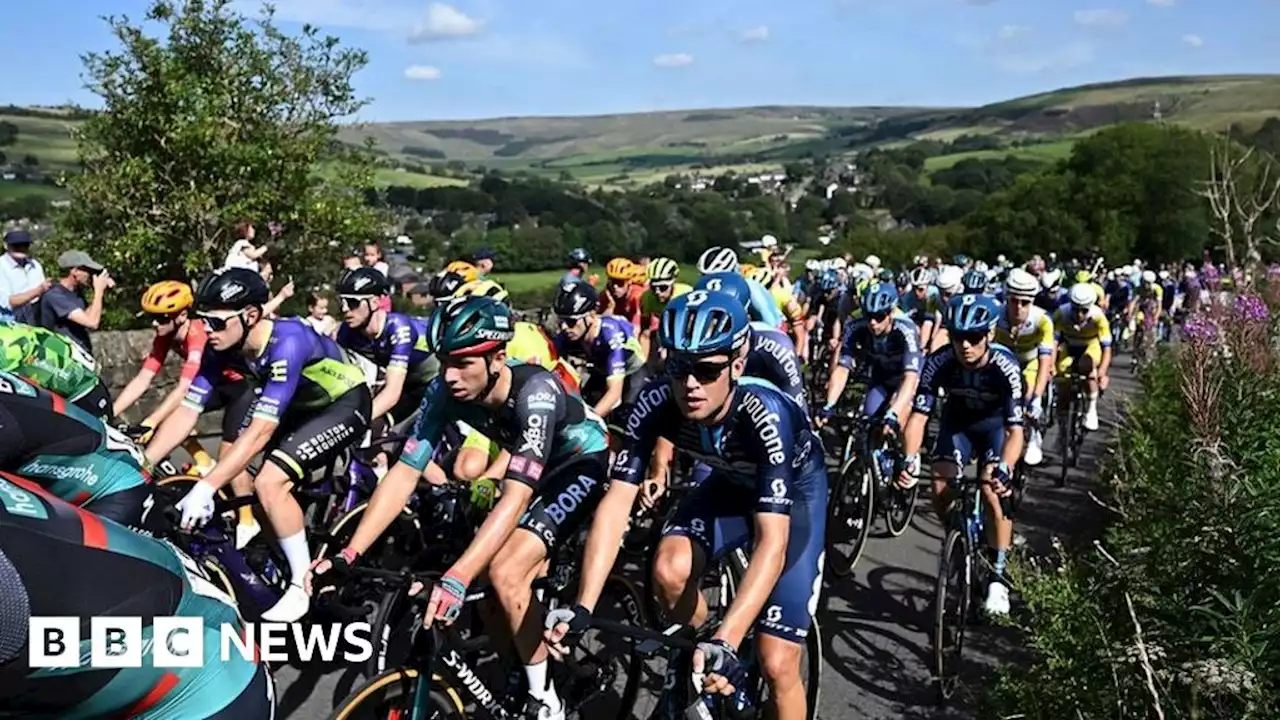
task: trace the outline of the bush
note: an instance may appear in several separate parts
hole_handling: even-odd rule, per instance
[[[1108,500],[1118,513],[1099,546],[1064,552],[1055,567],[1032,567],[1019,574],[1017,586],[1032,612],[1026,628],[1036,661],[1023,667],[1003,667],[988,697],[990,717],[1019,713],[1028,718],[1154,717],[1157,705],[1165,718],[1268,718],[1280,716],[1280,500],[1280,440],[1273,422],[1280,414],[1280,374],[1274,370],[1265,320],[1251,320],[1238,313],[1188,323],[1205,338],[1189,340],[1157,362],[1144,377],[1144,391],[1112,446]]]

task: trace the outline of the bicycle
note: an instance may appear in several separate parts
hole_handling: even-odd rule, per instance
[[[1077,466],[1086,431],[1084,426],[1085,402],[1083,389],[1084,379],[1075,373],[1067,373],[1062,379],[1067,385],[1061,396],[1058,409],[1061,415],[1062,423],[1058,435],[1058,448],[1061,461],[1061,470],[1056,483],[1057,487],[1065,487],[1069,469]]]
[[[1159,330],[1151,320],[1152,314],[1146,311],[1140,311],[1134,338],[1130,366],[1131,373],[1138,373],[1145,369],[1153,359],[1158,334]]]

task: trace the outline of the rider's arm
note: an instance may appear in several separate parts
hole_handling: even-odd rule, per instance
[[[379,418],[386,414],[400,402],[413,349],[418,339],[412,325],[397,315],[388,315],[386,322],[388,326],[384,330],[390,334],[390,350],[384,385],[374,399],[372,406],[372,418]],[[405,419],[397,417],[397,421]]]
[[[603,365],[606,373],[605,391],[594,407],[596,414],[606,418],[620,403],[622,399],[627,369],[626,345],[628,339],[622,332],[608,326],[601,327],[602,338],[608,346],[607,360]]]
[[[119,416],[135,403],[146,391],[151,385],[156,375],[156,371],[144,365],[116,398],[113,405],[113,416]]]
[[[192,382],[180,406],[161,421],[145,451],[145,455],[149,464],[154,464],[166,458],[187,438],[195,427],[212,391],[213,385],[212,378],[218,377],[220,370],[220,362],[211,355],[202,365]]]
[[[923,444],[926,428],[936,400],[939,379],[950,354],[946,352],[940,352],[929,356],[924,362],[912,403],[912,411],[903,433],[903,451],[906,456],[918,454]]]
[[[1002,373],[1001,390],[1005,397],[1004,415],[1005,441],[1001,459],[1009,468],[1013,468],[1022,457],[1024,446],[1024,417],[1025,409],[1022,399],[1022,381],[1020,364],[1011,356],[1003,354],[992,359],[999,367]]]
[[[855,355],[854,326],[850,326],[842,339],[841,344],[829,377],[825,402],[825,407],[834,407],[842,396],[847,384],[849,373],[855,362]]]
[[[398,404],[401,398],[407,375],[407,371],[403,368],[389,367],[386,371],[384,376],[385,380],[382,388],[373,401],[371,414],[374,419],[382,417]],[[397,422],[403,418],[396,418]]]
[[[1107,376],[1112,359],[1112,334],[1109,322],[1104,314],[1099,315],[1098,322],[1098,340],[1102,349],[1102,358],[1099,369],[1100,376]]]
[[[899,419],[906,417],[909,412],[917,390],[920,372],[923,366],[924,359],[919,345],[917,329],[914,324],[906,320],[895,320],[892,332],[900,334],[904,348],[902,362],[903,375],[897,391],[890,402],[890,407]]]
[[[589,609],[593,609],[612,570],[629,524],[629,516],[640,484],[643,480],[647,463],[663,430],[671,431],[679,423],[672,410],[670,384],[662,378],[653,380],[641,393],[641,397],[653,399],[635,404],[625,424],[620,447],[612,462],[609,486],[594,515],[586,543],[582,565],[582,577],[579,584],[578,603]]]

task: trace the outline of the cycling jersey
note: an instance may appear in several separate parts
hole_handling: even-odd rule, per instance
[[[424,320],[395,312],[386,313],[386,319],[377,337],[371,338],[362,330],[353,329],[345,323],[339,326],[336,335],[336,341],[338,345],[370,360],[380,368],[401,370],[407,373],[407,383],[423,385],[434,376],[433,371],[438,373],[438,366],[433,367],[432,358],[427,342],[426,324]]]
[[[1054,346],[1054,327],[1049,315],[1042,309],[1033,305],[1029,310],[1027,320],[1013,328],[1007,312],[1002,312],[995,328],[995,342],[1008,348],[1022,364],[1030,363],[1040,356],[1052,355]]]
[[[608,378],[625,376],[635,372],[645,364],[633,325],[618,316],[598,317],[599,329],[594,340],[585,336],[579,341],[570,340],[562,331],[554,338],[554,347],[558,354],[583,358],[594,368],[595,373]]]
[[[917,326],[921,326],[936,313],[938,292],[937,288],[933,286],[927,286],[925,296],[921,297],[915,293],[914,289],[900,296],[898,304],[899,308],[910,317]]]
[[[152,373],[159,373],[171,351],[183,359],[179,377],[188,381],[194,380],[200,369],[203,357],[208,341],[208,334],[203,322],[187,322],[185,336],[179,339],[178,332],[155,336],[151,349],[143,364],[143,369]],[[229,382],[237,382],[245,378],[243,374],[231,367],[224,367],[222,371],[223,380]]]
[[[711,476],[686,497],[664,529],[664,535],[683,535],[698,543],[712,560],[733,549],[750,544],[754,531],[753,516],[760,513],[790,515],[790,532],[784,568],[756,625],[759,631],[796,642],[807,636],[821,586],[821,567],[824,544],[827,483],[822,444],[812,430],[803,407],[772,384],[744,376],[734,389],[725,419],[712,428],[682,416],[668,379],[658,379],[644,387],[629,419],[609,477],[615,482],[638,484],[645,478],[644,470],[659,437],[668,439],[681,451],[712,468]]]
[[[1166,312],[1171,310],[1178,294],[1178,284],[1172,278],[1163,282],[1162,291],[1162,307]]]
[[[627,320],[635,326],[640,326],[642,313],[642,298],[646,290],[645,286],[633,283],[628,285],[625,295],[620,299],[613,295],[612,288],[608,288],[599,294],[597,312],[602,315],[617,315]]]
[[[1003,451],[1005,428],[1022,425],[1024,412],[1021,368],[1012,352],[1008,348],[992,343],[989,349],[986,363],[976,370],[966,367],[949,344],[931,355],[925,363],[913,405],[913,413],[931,414],[939,389],[945,389],[947,395],[933,454],[935,458],[951,460],[962,468],[977,457],[983,465],[999,462]]]
[[[528,364],[537,365],[550,370],[555,368],[558,356],[544,330],[532,322],[518,321],[514,323],[514,338],[506,344],[506,350],[508,357]]]
[[[750,290],[750,301],[748,309],[751,320],[765,323],[773,327],[781,327],[786,319],[770,291],[760,282],[748,278],[744,278]]]
[[[862,410],[867,416],[876,416],[884,407],[885,403],[898,388],[907,372],[920,373],[923,360],[919,345],[919,328],[906,317],[894,317],[888,332],[881,335],[874,334],[866,317],[855,319],[846,327],[839,352],[838,363],[849,370],[857,365],[868,386]]]
[[[651,332],[656,332],[659,326],[661,314],[670,300],[692,291],[691,286],[681,283],[675,283],[670,297],[667,301],[660,300],[651,288],[643,292],[641,296],[641,326]]]
[[[0,323],[0,369],[22,377],[67,400],[97,417],[109,417],[111,413],[109,393],[98,375],[98,366],[92,355],[77,343],[58,333],[42,328],[14,323]]]
[[[1034,303],[1035,306],[1040,308],[1051,315],[1068,300],[1069,290],[1059,287],[1058,288],[1044,289],[1036,296]]]
[[[1078,348],[1097,342],[1104,348],[1109,347],[1112,342],[1110,324],[1105,313],[1097,306],[1091,306],[1083,321],[1077,324],[1075,320],[1074,306],[1068,303],[1059,307],[1053,317],[1056,340],[1060,343],[1064,343],[1071,348]]]
[[[5,440],[0,444],[0,469],[21,474],[39,484],[56,497],[122,523],[136,526],[140,520],[143,502],[149,494],[150,478],[143,469],[144,459],[136,445],[94,416],[66,403],[64,399],[8,373],[0,372],[0,432]]]
[[[786,320],[793,324],[803,321],[805,315],[801,304],[795,298],[789,288],[782,285],[776,285],[769,290],[780,312],[782,313]]]
[[[1138,290],[1138,299],[1144,309],[1151,309],[1162,307],[1164,302],[1164,291],[1160,284],[1153,283],[1142,285]]]
[[[751,323],[751,345],[748,353],[744,375],[770,381],[787,395],[795,399],[802,408],[807,408],[803,375],[798,357],[791,339],[786,333],[762,323]]]
[[[1115,310],[1121,310],[1128,306],[1133,297],[1133,287],[1129,282],[1127,278],[1123,280],[1113,280],[1108,282],[1107,287],[1107,297],[1109,297],[1109,307]]]
[[[6,602],[0,603],[0,693],[5,711],[19,716],[72,718],[127,717],[154,720],[213,718],[220,720],[265,720],[273,715],[275,692],[267,666],[245,658],[233,650],[225,662],[221,657],[222,626],[244,633],[234,601],[214,586],[195,561],[166,542],[142,535],[52,498],[30,482],[0,478],[0,582]],[[80,619],[83,654],[87,653],[90,616],[140,616],[149,646],[155,617],[176,616],[199,619],[204,629],[203,654],[191,668],[154,668],[151,652],[143,650],[140,668],[89,667],[86,654],[78,667],[55,669],[30,667],[26,644],[32,617],[67,617]]]

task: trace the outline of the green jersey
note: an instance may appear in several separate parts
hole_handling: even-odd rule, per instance
[[[44,329],[16,323],[0,323],[0,369],[21,377],[69,401],[78,400],[96,388],[100,382],[96,361],[89,353],[73,341],[60,334]]]

